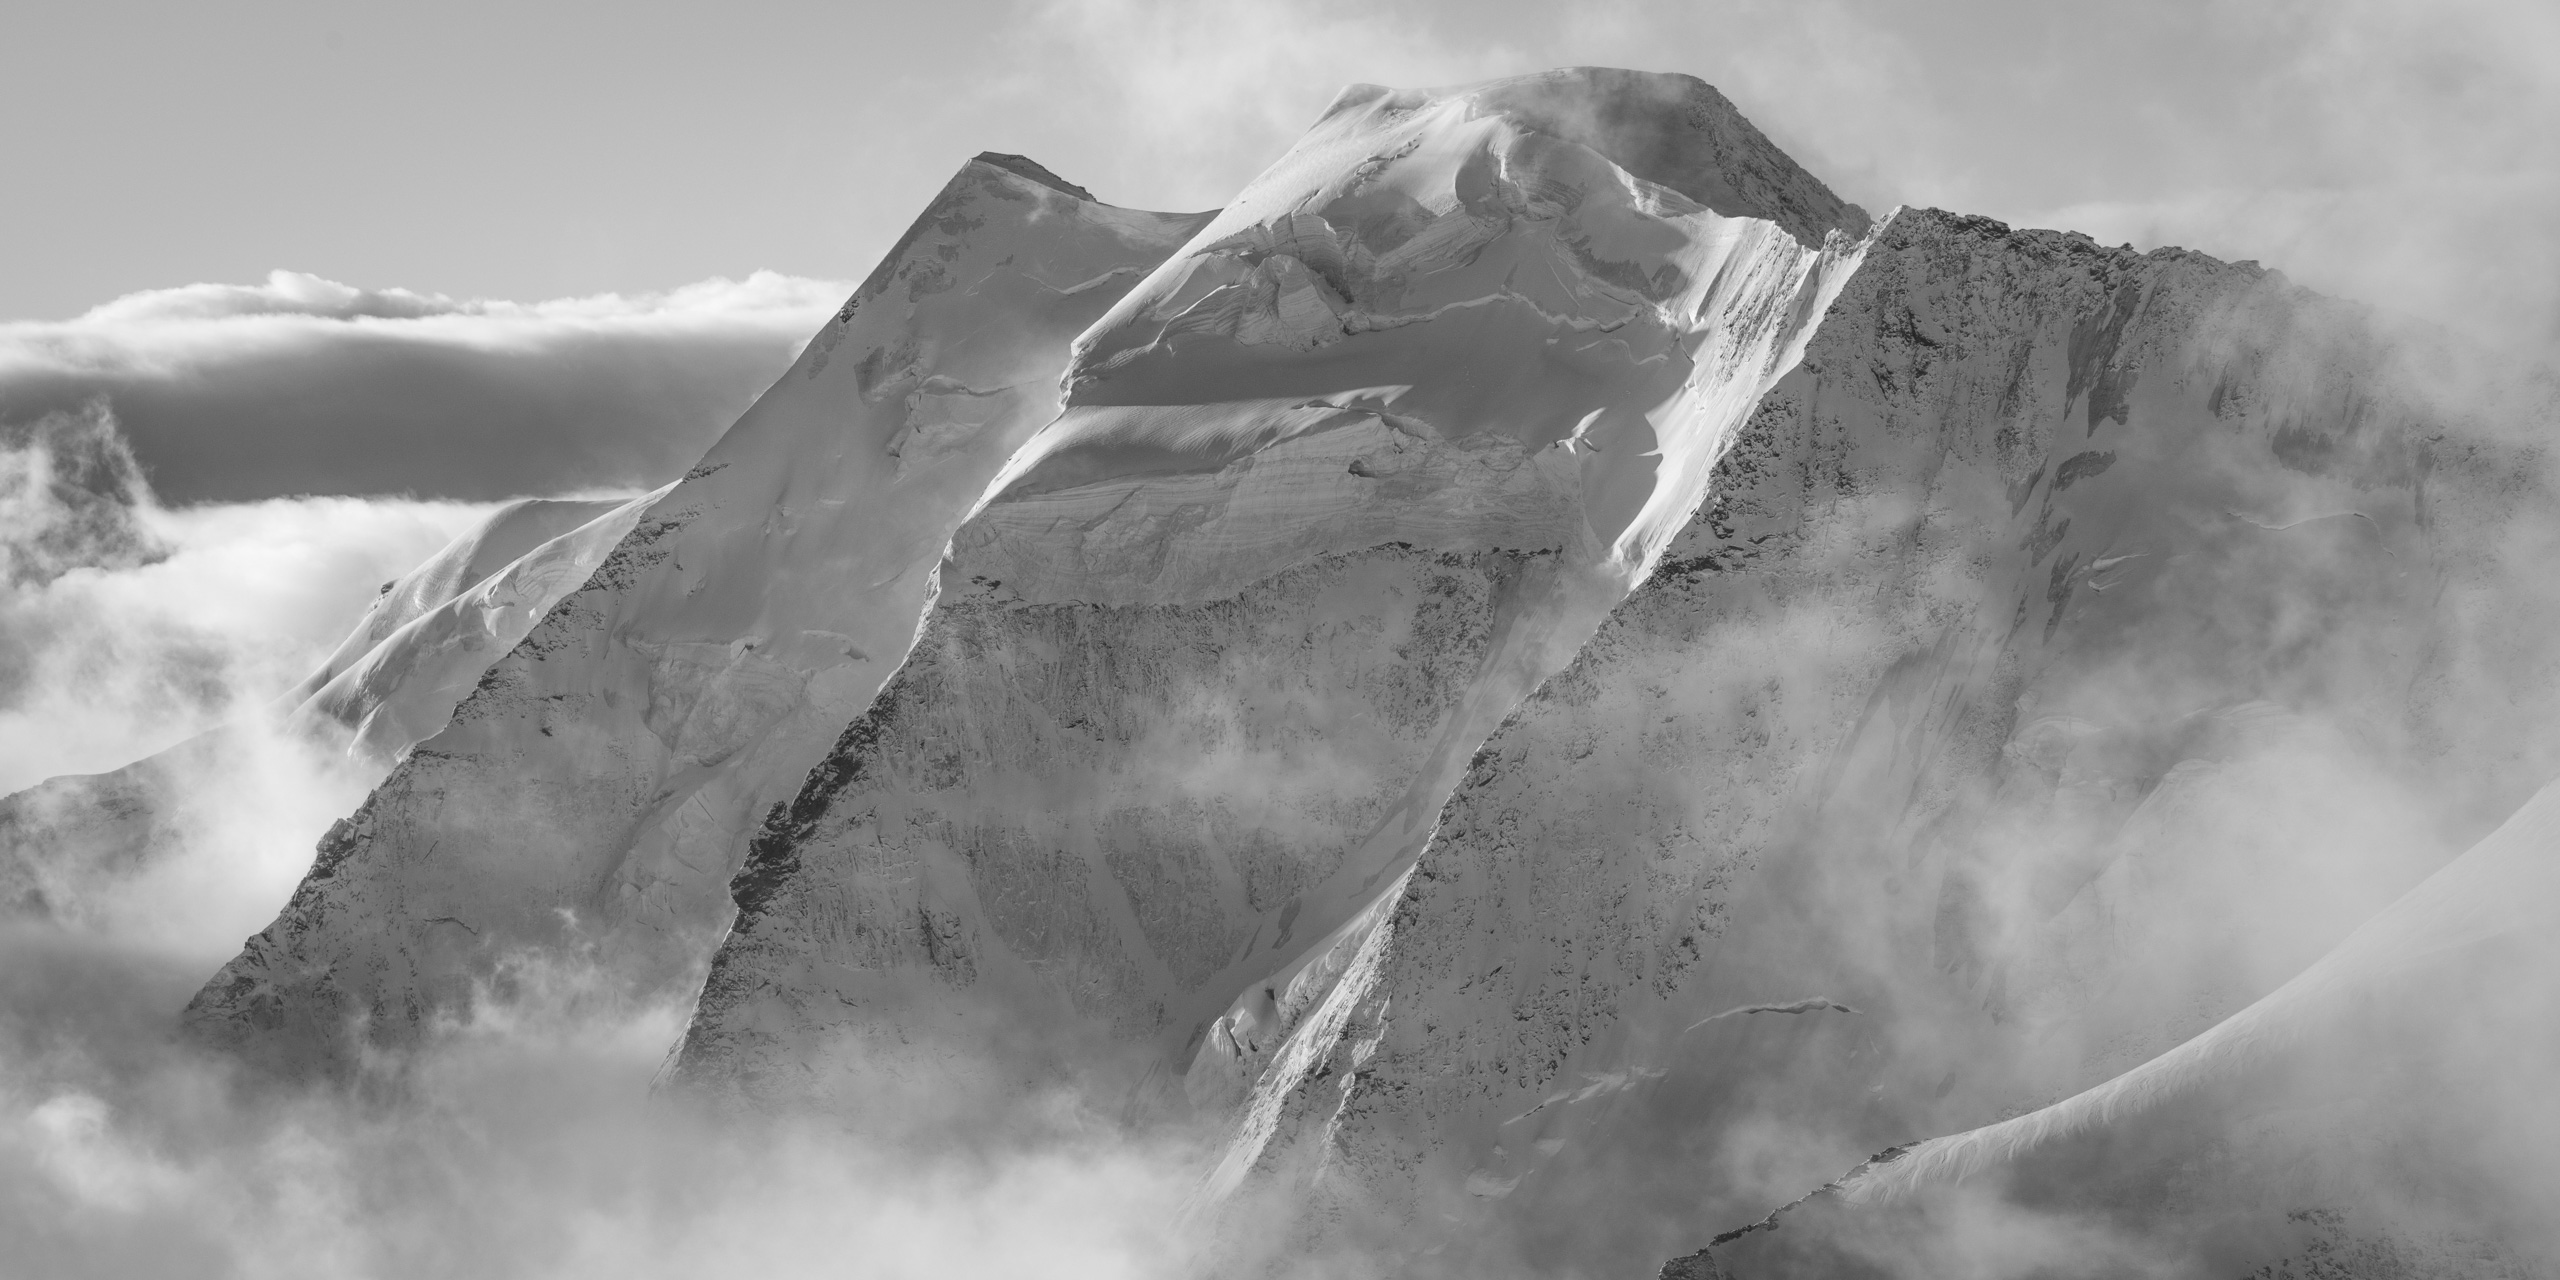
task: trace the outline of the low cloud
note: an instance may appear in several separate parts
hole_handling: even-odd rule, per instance
[[[686,1097],[651,1096],[651,1079],[683,1016],[675,1007],[615,1005],[595,994],[610,985],[570,967],[511,966],[508,995],[484,1000],[470,1023],[447,1026],[418,1055],[347,1090],[254,1085],[160,1031],[192,986],[192,972],[104,940],[17,931],[0,937],[0,1229],[22,1274],[53,1276],[468,1277],[841,1276],[896,1278],[1025,1274],[1134,1280],[1190,1274],[1171,1220],[1191,1181],[1192,1152],[1175,1141],[1137,1138],[1070,1095],[957,1099],[951,1086],[881,1075],[882,1096],[921,1095],[913,1122],[862,1126],[808,1116],[710,1113]]]
[[[259,285],[199,284],[127,295],[65,322],[0,322],[0,422],[24,424],[102,399],[110,405],[157,492],[171,503],[254,500],[303,494],[395,493],[475,501],[583,488],[652,486],[678,474],[778,375],[849,289],[845,284],[759,272],[741,281],[714,279],[663,293],[513,303],[359,287],[281,270]]]
[[[411,568],[488,513],[486,504],[399,498],[301,497],[187,507],[166,507],[142,475],[110,414],[96,407],[0,433],[0,644],[0,794],[51,776],[114,769],[217,723],[249,713],[305,675],[339,641],[382,583]]]
[[[630,1002],[578,957],[502,964],[465,1021],[440,1026],[418,1052],[374,1065],[349,1087],[253,1080],[178,1035],[178,1014],[197,986],[283,902],[321,830],[359,801],[371,779],[256,715],[256,703],[315,662],[385,580],[486,513],[473,504],[331,497],[166,508],[139,475],[109,413],[53,416],[11,436],[0,464],[0,643],[12,659],[0,695],[0,792],[64,769],[113,767],[195,727],[226,719],[217,750],[166,753],[151,854],[110,874],[74,876],[78,896],[47,895],[44,912],[0,914],[0,1229],[11,1275],[55,1277],[628,1277],[721,1275],[923,1277],[1018,1274],[1136,1280],[1192,1274],[1176,1222],[1204,1151],[1195,1134],[1140,1134],[1075,1092],[882,1071],[840,1054],[878,1106],[857,1118],[715,1112],[702,1099],[653,1095],[653,1084],[688,1012],[679,1004]]]
[[[102,407],[17,430],[0,456],[0,644],[12,659],[0,697],[0,792],[65,769],[113,767],[198,727],[225,721],[214,749],[163,753],[147,857],[44,884],[43,911],[0,913],[0,1229],[11,1275],[54,1277],[668,1277],[710,1275],[925,1277],[1022,1274],[1126,1280],[1195,1275],[1200,1244],[1177,1225],[1207,1149],[1198,1133],[1132,1131],[1114,1100],[1008,1080],[957,1080],[831,1055],[876,1105],[856,1116],[743,1113],[652,1090],[688,1012],[681,1003],[635,1002],[577,955],[501,963],[464,1020],[438,1026],[416,1052],[371,1064],[357,1081],[306,1086],[250,1077],[179,1035],[179,1010],[245,935],[273,918],[326,826],[358,803],[371,777],[257,714],[257,705],[316,661],[386,580],[486,514],[477,504],[328,496],[167,508],[143,478]],[[77,805],[35,818],[94,821]]]

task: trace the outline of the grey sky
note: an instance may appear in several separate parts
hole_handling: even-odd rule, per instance
[[[1161,208],[1213,207],[1278,153],[1342,82],[1441,83],[1577,62],[1689,71],[1716,83],[1808,167],[1875,211],[1905,200],[2268,261],[2309,283],[2434,315],[2497,315],[2496,326],[2550,337],[2560,258],[2560,7],[2536,0],[2231,4],[2202,0],[2088,6],[2008,0],[1645,3],[1436,0],[1396,6],[1308,0],[945,0],[935,4],[565,4],[35,3],[16,4],[0,52],[0,171],[12,177],[0,217],[0,318],[63,318],[121,293],[204,280],[253,282],[279,266],[366,286],[521,299],[652,289],[759,269],[857,279],[958,162],[981,148],[1027,153],[1114,203]]]

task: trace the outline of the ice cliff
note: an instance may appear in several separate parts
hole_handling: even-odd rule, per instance
[[[1198,1214],[1237,1247],[1395,1275],[1646,1274],[1897,1145],[2026,1113],[2169,1052],[2282,985],[2560,773],[2551,586],[2530,569],[2560,538],[2531,395],[2483,415],[2366,315],[2255,268],[1908,207],[1871,220],[1786,157],[1710,87],[1682,76],[1579,69],[1440,91],[1353,87],[1224,210],[1188,216],[1117,210],[1018,156],[968,163],[790,369],[681,482],[622,506],[518,511],[391,591],[301,701],[396,767],[328,838],[294,898],[187,1009],[197,1036],[288,1072],[323,1076],[422,1036],[515,956],[574,956],[629,991],[693,998],[669,1079],[731,1105],[831,1107],[878,1069],[1068,1085],[1219,1136]],[[1833,1245],[1764,1257],[1769,1268],[1863,1266],[1893,1231],[1840,1208]],[[2352,1195],[2289,1183],[2215,1213],[2359,1212]],[[2300,1240],[2254,1235],[2214,1260],[2276,1266]],[[2142,1193],[2179,1223],[2202,1181]]]

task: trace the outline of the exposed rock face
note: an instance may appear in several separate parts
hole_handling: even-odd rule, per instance
[[[2358,314],[2253,268],[1909,208],[1872,223],[1780,154],[1711,89],[1683,78],[1581,70],[1432,93],[1355,87],[1227,210],[1191,218],[1111,210],[1019,157],[973,162],[789,372],[684,481],[650,500],[615,547],[329,840],[293,903],[190,1007],[204,1036],[303,1071],[409,1037],[515,949],[578,949],[639,990],[703,980],[677,1077],[749,1103],[841,1103],[856,1068],[1057,1078],[1228,1133],[1203,1206],[1281,1194],[1290,1257],[1400,1275],[1643,1274],[1769,1212],[1887,1146],[2028,1111],[2153,1058],[2276,988],[2560,772],[2548,574],[2560,518],[2538,448],[2445,407],[2442,389]],[[1916,1246],[1890,1266],[1843,1244],[1821,1263],[1968,1273]],[[2143,1205],[2191,1226],[2198,1181]],[[2262,1243],[2208,1255],[2245,1271],[2294,1246]],[[2232,1213],[2292,1212],[2272,1190]]]
[[[1055,1044],[1091,1042],[1120,1090],[1186,1044],[1232,995],[1230,974],[1275,949],[1307,946],[1300,904],[1372,832],[1390,823],[1492,642],[1498,606],[1543,559],[1524,551],[1437,552],[1395,546],[1303,564],[1240,595],[1187,606],[1035,604],[946,594],[909,662],[793,801],[759,832],[736,890],[741,914],[706,984],[682,1064],[694,1080],[792,1096],[833,1083],[817,1050],[846,1051],[867,1067],[892,1043],[930,1025],[958,1051],[939,1070],[1031,1066],[983,1061],[1001,1045],[1053,1062]]]

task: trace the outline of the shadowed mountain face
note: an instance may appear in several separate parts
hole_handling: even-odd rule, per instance
[[[2547,984],[2506,985],[2504,1023],[2406,994],[2499,950],[2553,902],[2544,876],[2470,877],[2417,902],[2460,926],[2359,932],[2560,773],[2547,396],[2453,385],[2434,354],[2261,270],[1907,207],[1873,220],[1790,162],[1713,89],[1684,77],[1579,69],[1442,91],[1354,87],[1225,210],[1186,216],[1116,210],[1020,156],[972,161],[764,398],[677,484],[623,506],[518,512],[410,581],[304,691],[304,710],[398,765],[329,838],[292,902],[189,1005],[195,1035],[289,1074],[325,1077],[422,1041],[521,956],[573,957],[619,990],[693,1000],[668,1079],[734,1106],[859,1113],[872,1072],[1110,1099],[1129,1124],[1214,1134],[1194,1215],[1247,1274],[1572,1275],[1735,1274],[2425,1273],[2426,1259],[2538,1257],[2509,1202],[2540,1173],[2525,1141],[2464,1148],[2399,1125],[2395,1161],[2368,1160],[2374,1086],[2491,1100],[2550,1059],[2547,1033],[2486,1057],[2447,1026],[2552,1026]],[[1920,1149],[1704,1255],[1694,1251],[1898,1145],[2024,1116],[2127,1072],[2135,1084],[1993,1138]],[[2316,964],[2402,995],[2224,1023]],[[2529,867],[2550,833],[2520,818],[2491,863]],[[2301,1045],[2352,1046],[2374,1075],[2309,1071]]]

